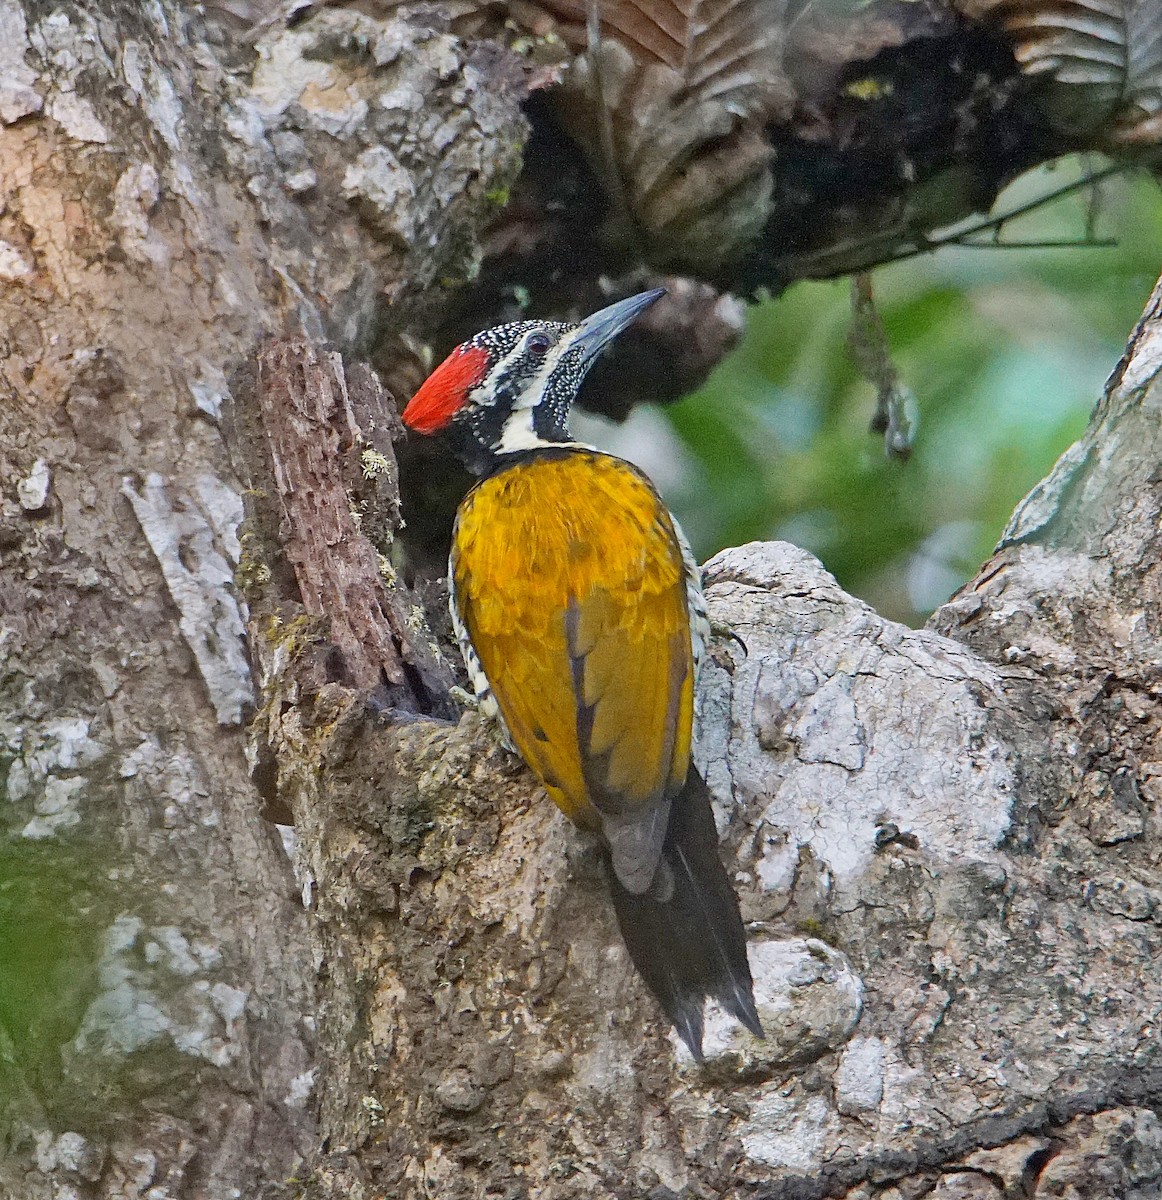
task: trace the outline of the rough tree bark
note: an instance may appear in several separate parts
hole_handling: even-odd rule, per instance
[[[0,852],[0,1193],[15,1197],[526,1196],[1155,1196],[1162,1187],[1159,942],[1162,937],[1159,563],[1162,292],[1156,293],[1087,435],[1020,509],[995,559],[920,632],[890,624],[841,591],[811,556],[779,544],[729,550],[707,565],[711,607],[746,643],[717,645],[702,684],[700,758],[719,800],[726,852],[737,866],[767,1042],[746,1041],[712,1015],[704,1071],[666,1033],[621,950],[595,856],[471,714],[452,722],[445,691],[452,669],[425,628],[426,592],[407,588],[390,558],[397,517],[390,401],[356,355],[384,343],[404,380],[406,338],[436,321],[440,289],[474,272],[482,225],[517,173],[525,131],[522,70],[506,51],[452,36],[429,14],[325,10],[246,44],[200,10],[168,0],[89,6],[0,0],[0,447],[0,643],[6,847]],[[262,809],[297,828],[280,839]]]

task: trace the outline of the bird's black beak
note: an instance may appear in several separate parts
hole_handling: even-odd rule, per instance
[[[658,288],[626,298],[598,311],[582,321],[574,335],[571,351],[580,350],[581,366],[588,366],[610,342],[635,321],[640,314],[666,294],[666,289]]]

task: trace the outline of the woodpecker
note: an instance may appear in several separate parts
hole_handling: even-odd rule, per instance
[[[704,1000],[713,996],[749,1030],[761,1038],[738,901],[721,862],[708,789],[690,760],[695,676],[709,629],[699,570],[681,530],[647,478],[628,462],[571,439],[568,416],[587,372],[603,349],[666,291],[660,288],[612,304],[579,323],[521,321],[486,330],[451,351],[406,406],[402,421],[418,434],[441,436],[478,480],[457,509],[449,565],[451,618],[481,710],[493,718],[566,817],[603,840],[616,916],[631,959],[695,1058],[701,1060]]]

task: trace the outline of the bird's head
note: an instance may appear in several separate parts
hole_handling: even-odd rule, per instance
[[[666,289],[654,289],[612,304],[577,324],[545,321],[522,321],[488,329],[458,346],[432,373],[406,407],[401,418],[409,428],[424,435],[444,435],[470,471],[486,474],[501,456],[569,442],[568,415],[587,372],[605,346],[664,294]]]

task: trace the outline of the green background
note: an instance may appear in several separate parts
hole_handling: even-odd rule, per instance
[[[850,281],[800,283],[778,299],[751,307],[744,342],[714,373],[702,390],[660,414],[655,410],[596,436],[611,449],[639,459],[654,476],[702,559],[727,545],[772,538],[788,539],[816,553],[844,586],[890,616],[916,625],[970,575],[991,551],[1017,502],[1081,432],[1162,268],[1162,190],[1145,177],[1110,179],[1003,226],[1006,241],[1113,238],[1117,245],[1042,249],[951,247],[878,269],[872,274],[877,301],[899,376],[916,398],[915,451],[907,462],[886,459],[882,437],[868,432],[876,388],[858,375],[846,347],[851,318]],[[1069,160],[1018,181],[993,210],[1001,213],[1071,182],[1100,164]]]

